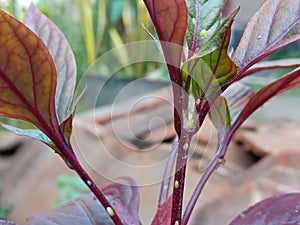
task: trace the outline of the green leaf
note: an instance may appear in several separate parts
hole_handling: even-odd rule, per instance
[[[41,141],[46,144],[50,147],[55,151],[60,154],[61,154],[61,152],[56,146],[44,133],[39,130],[31,129],[23,129],[11,126],[6,124],[0,123],[1,126],[6,129],[18,135],[31,137],[32,138]]]
[[[75,2],[77,6],[78,10],[80,14],[80,18],[82,33],[84,39],[88,60],[89,65],[90,65],[95,62],[96,56],[95,35],[94,29],[93,22],[92,10],[91,5],[88,0],[76,0]]]
[[[198,46],[203,41],[205,37],[200,37],[199,32],[204,31],[212,33],[210,29],[215,30],[215,24],[219,25],[219,22],[221,18],[221,12],[225,3],[225,0],[212,0],[208,1],[192,0],[187,0],[188,16],[187,42],[190,49],[191,49],[194,41],[196,42],[194,47]]]
[[[63,33],[58,29],[56,25],[52,22],[44,15],[31,3],[31,4],[27,10],[23,20],[24,23],[42,39],[44,43],[47,47],[54,61],[57,73],[57,78],[56,99],[56,109],[59,120],[59,123],[66,119],[69,113],[69,109],[73,98],[75,86],[76,78],[76,65],[75,58],[73,54],[72,50],[67,41]]]
[[[52,58],[44,43],[28,28],[20,22],[3,11],[0,11],[0,100],[0,116],[27,121],[33,124],[49,136],[50,129],[55,130],[59,129],[55,106],[55,92],[57,81],[56,69]]]
[[[219,27],[215,28],[214,27],[215,31],[210,37],[208,32],[207,36],[209,36],[209,38],[203,45],[195,55],[194,57],[200,57],[208,54],[216,50],[217,49],[224,38],[224,35],[226,31],[229,27],[231,32],[231,27],[233,23],[235,17],[239,11],[239,9],[237,9],[231,13],[221,24]]]
[[[84,192],[89,190],[88,186],[77,176],[73,176],[61,175],[56,178],[55,182],[57,186],[59,195],[60,196],[60,200],[55,202],[55,207],[61,206],[72,200],[73,200],[78,197]]]
[[[236,74],[236,67],[229,57],[227,51],[230,39],[231,33],[231,26],[228,26],[226,30],[221,43],[217,49],[209,54],[202,57],[193,58],[185,63],[182,68],[184,81],[184,88],[187,89],[186,86],[190,76],[191,82],[191,91],[196,100],[199,98],[202,100],[204,94],[208,100],[214,96],[219,95],[223,85],[234,78]]]
[[[239,69],[239,77],[252,65],[273,52],[295,41],[300,39],[300,31],[299,27],[300,19],[300,0],[267,0],[261,8],[249,21],[239,44],[233,56],[233,60],[237,65]],[[293,28],[297,27],[297,29]]]

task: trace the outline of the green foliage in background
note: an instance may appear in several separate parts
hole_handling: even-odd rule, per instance
[[[148,36],[142,27],[142,24],[149,25],[150,21],[147,13],[142,1],[136,0],[96,0],[92,1],[86,0],[75,0],[55,1],[39,0],[37,3],[38,8],[52,20],[63,32],[70,43],[75,55],[78,67],[78,81],[90,65],[100,56],[106,52],[114,48],[134,41],[149,40]],[[157,68],[159,64],[151,63],[149,69],[149,63],[138,63],[127,68],[122,72],[121,76],[126,77],[138,77],[146,72]],[[121,51],[117,59],[119,62],[123,62],[130,57],[126,51]],[[146,49],[139,49],[139,54],[146,54]]]
[[[113,48],[132,42],[150,39],[144,30],[142,24],[149,28],[151,22],[142,1],[138,0],[66,0],[62,1],[58,0],[37,0],[33,2],[47,17],[55,23],[64,34],[69,42],[76,58],[78,75],[76,80],[79,81],[86,70],[97,58]],[[137,78],[160,67],[159,63],[151,63],[137,63],[126,68],[116,75],[118,76]],[[27,6],[20,0],[0,0],[0,7],[6,10],[19,19],[22,19]],[[118,62],[122,64],[130,57],[130,53],[124,50],[120,52],[117,58]],[[138,52],[143,58],[143,54],[146,54],[147,48],[143,49],[138,49]],[[149,30],[153,33],[155,31]]]
[[[78,197],[83,193],[88,191],[89,189],[85,184],[79,177],[75,176],[72,176],[62,175],[58,177],[57,176],[56,181],[55,180],[58,190],[59,198],[60,199],[55,202],[54,203],[54,207],[58,207]]]

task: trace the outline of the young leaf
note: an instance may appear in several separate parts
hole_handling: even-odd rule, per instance
[[[76,78],[76,64],[74,56],[72,50],[67,41],[64,35],[56,26],[53,22],[52,22],[35,7],[33,3],[31,3],[25,14],[23,21],[26,25],[42,39],[44,43],[47,47],[54,61],[57,73],[57,82],[55,102],[56,102],[57,113],[60,123],[66,119],[69,113],[69,109],[73,98],[75,86]]]
[[[146,6],[150,15],[154,25],[160,41],[169,42],[182,46],[184,40],[187,24],[187,11],[186,4],[184,0],[144,0]]]
[[[63,224],[82,225],[113,225],[113,223],[106,211],[100,203],[93,196],[93,194],[86,194],[50,212],[40,215],[30,217],[26,219],[26,225],[59,225]],[[131,225],[139,225],[138,211],[139,201],[139,194],[137,185],[133,179],[128,177],[123,177],[106,185],[102,189],[104,193],[124,222],[124,224]]]
[[[235,17],[239,11],[239,8],[238,8],[229,15],[228,16],[215,30],[215,32],[209,36],[210,31],[209,30],[207,34],[208,38],[203,41],[205,43],[201,43],[202,46],[194,57],[201,57],[210,53],[216,50],[220,45],[224,38],[224,35],[229,28],[231,29],[231,27],[233,23]]]
[[[218,23],[218,19],[219,21],[221,17],[221,12],[225,2],[225,0],[214,0],[203,2],[199,0],[187,0],[188,15],[188,22],[187,35],[186,33],[187,38],[187,42],[190,50],[191,49],[198,46],[201,39],[200,32],[203,31],[209,32],[210,29],[214,27],[215,23],[219,24]]]
[[[233,60],[238,66],[240,75],[248,69],[252,65],[281,47],[283,47],[292,42],[300,39],[300,29],[296,30],[292,29],[300,23],[300,0],[267,0],[261,8],[251,19],[248,23],[240,42],[233,56]]]
[[[159,39],[163,50],[166,62],[168,65],[171,80],[178,84],[181,82],[179,70],[182,56],[184,39],[187,27],[187,10],[185,0],[144,0],[144,1],[156,30]]]
[[[0,96],[0,116],[11,118],[24,120],[33,124],[47,135],[50,129],[58,129],[58,124],[55,106],[56,72],[52,58],[43,42],[30,30],[26,26],[3,11],[0,11],[0,22],[1,26],[0,33]]]
[[[231,31],[231,23],[225,31],[223,35],[223,39],[218,48],[209,54],[202,57],[193,58],[184,64],[182,70],[184,72],[183,77],[186,77],[185,80],[187,81],[187,75],[191,77],[192,83],[191,84],[192,93],[196,99],[201,98],[205,95],[208,101],[212,94],[213,95],[220,94],[221,86],[225,84],[236,76],[236,67],[229,57],[227,53],[228,46],[230,41]]]
[[[260,202],[249,208],[232,221],[229,225],[255,225],[259,224],[268,225],[281,225],[285,224],[294,225],[300,224],[300,193],[288,193],[290,194],[285,194],[269,198]]]

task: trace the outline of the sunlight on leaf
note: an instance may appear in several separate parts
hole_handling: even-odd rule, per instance
[[[0,22],[1,26],[0,33],[0,96],[0,116],[11,118],[24,120],[33,124],[43,131],[44,133],[48,135],[49,128],[58,129],[58,124],[55,107],[56,71],[53,61],[46,47],[38,37],[30,30],[20,22],[4,12],[0,10]]]
[[[57,73],[56,103],[58,119],[59,117],[59,123],[60,123],[67,118],[74,93],[76,78],[76,64],[74,56],[72,50],[67,41],[63,33],[44,15],[31,3],[24,17],[23,22],[42,39],[44,43],[47,47],[54,61]]]

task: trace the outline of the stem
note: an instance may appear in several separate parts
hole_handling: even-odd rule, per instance
[[[52,138],[51,138],[57,147],[61,150],[63,158],[68,166],[72,169],[75,170],[80,177],[89,188],[98,200],[114,223],[116,225],[124,225],[123,221],[122,221],[117,213],[110,203],[106,198],[103,192],[102,192],[94,181],[88,174],[81,165],[78,160],[73,150],[65,141],[62,135],[58,133],[51,129],[49,129],[49,132]]]
[[[182,219],[182,225],[186,225],[187,224],[189,219],[200,195],[207,181],[217,167],[223,163],[223,161],[225,154],[227,150],[227,146],[226,143],[223,143],[220,148],[220,149],[211,162],[201,178],[200,179],[188,203]]]
[[[191,55],[194,54],[197,48],[198,41],[199,29],[198,22],[199,24],[200,16],[199,1],[196,1],[195,6],[195,17],[196,23],[194,28],[193,39],[191,50]]]
[[[186,129],[182,128],[182,135],[179,139],[178,144],[178,149],[175,174],[173,192],[172,210],[171,221],[171,225],[181,225],[182,208],[183,204],[183,197],[184,191],[185,177],[186,167],[188,152],[191,140],[191,136]]]
[[[168,159],[164,174],[163,180],[161,186],[160,194],[159,198],[158,207],[162,206],[165,201],[167,200],[168,196],[169,189],[170,185],[170,182],[174,165],[175,163],[176,155],[178,147],[178,141],[175,139],[173,143],[171,152]]]
[[[80,164],[75,155],[73,154],[69,154],[64,152],[64,155],[70,164],[80,177],[85,183],[93,193],[102,205],[114,223],[116,225],[124,225],[124,224],[111,204],[107,199],[103,193],[98,187],[91,177],[89,176]],[[108,212],[108,209],[114,210],[112,215],[111,212]]]

